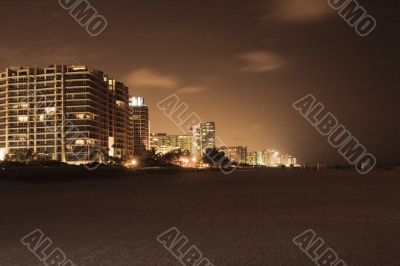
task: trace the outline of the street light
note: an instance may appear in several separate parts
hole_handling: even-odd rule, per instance
[[[135,168],[138,164],[138,161],[136,159],[132,159],[130,162],[130,163],[132,170],[132,176],[135,176],[136,178],[136,173]]]

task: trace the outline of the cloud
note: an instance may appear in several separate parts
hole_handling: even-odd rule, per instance
[[[327,2],[323,0],[275,0],[267,5],[266,12],[264,19],[267,21],[290,22],[313,22],[318,21],[325,18],[333,13]]]
[[[256,73],[268,72],[282,67],[285,63],[282,58],[270,52],[260,51],[251,51],[253,52],[244,53],[237,56],[245,65],[239,69],[240,71]]]
[[[185,94],[198,93],[203,92],[208,90],[209,89],[203,86],[196,86],[192,85],[194,86],[187,86],[183,88],[178,90],[177,93]]]
[[[165,89],[169,89],[176,88],[180,82],[174,77],[162,74],[151,69],[147,68],[142,68],[133,71],[124,78],[125,83],[129,86],[138,87],[149,87]]]

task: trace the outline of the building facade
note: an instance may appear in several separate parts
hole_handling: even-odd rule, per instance
[[[281,158],[281,164],[287,166],[293,166],[297,165],[297,159],[294,157],[290,155],[283,155]]]
[[[150,129],[149,112],[149,108],[145,104],[144,99],[140,97],[132,97],[129,102],[131,117],[133,139],[133,147],[134,155],[141,155],[146,151],[150,149]]]
[[[248,156],[247,163],[254,166],[257,165],[258,165],[258,153],[256,152],[251,152],[247,154],[249,155]]]
[[[246,164],[248,155],[247,154],[247,147],[241,146],[236,146],[232,147],[221,147],[220,150],[224,152],[225,156],[230,160],[240,164]]]
[[[192,149],[192,136],[190,135],[168,135],[164,133],[155,133],[151,135],[150,147],[155,149],[157,153],[164,154],[179,149],[183,151],[187,151],[190,153]]]
[[[279,152],[273,149],[268,149],[270,150],[266,150],[263,152],[264,160],[265,165],[269,167],[274,167],[280,165],[280,161]]]
[[[46,67],[11,67],[0,73],[0,153],[11,158],[17,156],[19,152],[31,151],[37,159],[45,159],[73,163],[84,163],[101,160],[106,155],[122,158],[132,153],[130,142],[131,134],[129,130],[129,107],[128,88],[122,84],[107,76],[104,72],[83,66],[53,65]]]
[[[207,149],[217,148],[216,147],[216,129],[215,122],[207,122],[203,123],[200,123],[196,125],[192,126],[191,130],[192,140],[192,150],[191,155],[196,158],[202,158],[205,154]]]

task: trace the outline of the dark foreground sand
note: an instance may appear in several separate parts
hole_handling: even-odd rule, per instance
[[[182,265],[156,241],[156,236],[172,227],[176,227],[216,265],[314,265],[292,242],[292,238],[310,228],[326,241],[348,265],[400,265],[400,172],[377,172],[367,176],[361,176],[351,171],[310,172],[282,170],[266,171],[249,171],[241,170],[229,176],[216,172],[189,172],[176,174],[142,174],[138,181],[131,179],[76,181],[68,183],[38,184],[4,181],[0,181],[0,265],[42,265],[20,242],[21,237],[37,228],[41,229],[48,236],[78,265]]]

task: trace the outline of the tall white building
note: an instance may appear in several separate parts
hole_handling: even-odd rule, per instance
[[[196,125],[192,126],[191,130],[192,140],[192,153],[191,151],[192,156],[197,158],[201,158],[204,156],[207,149],[211,149],[216,147],[216,131],[215,122],[206,122],[204,123],[200,123]]]

